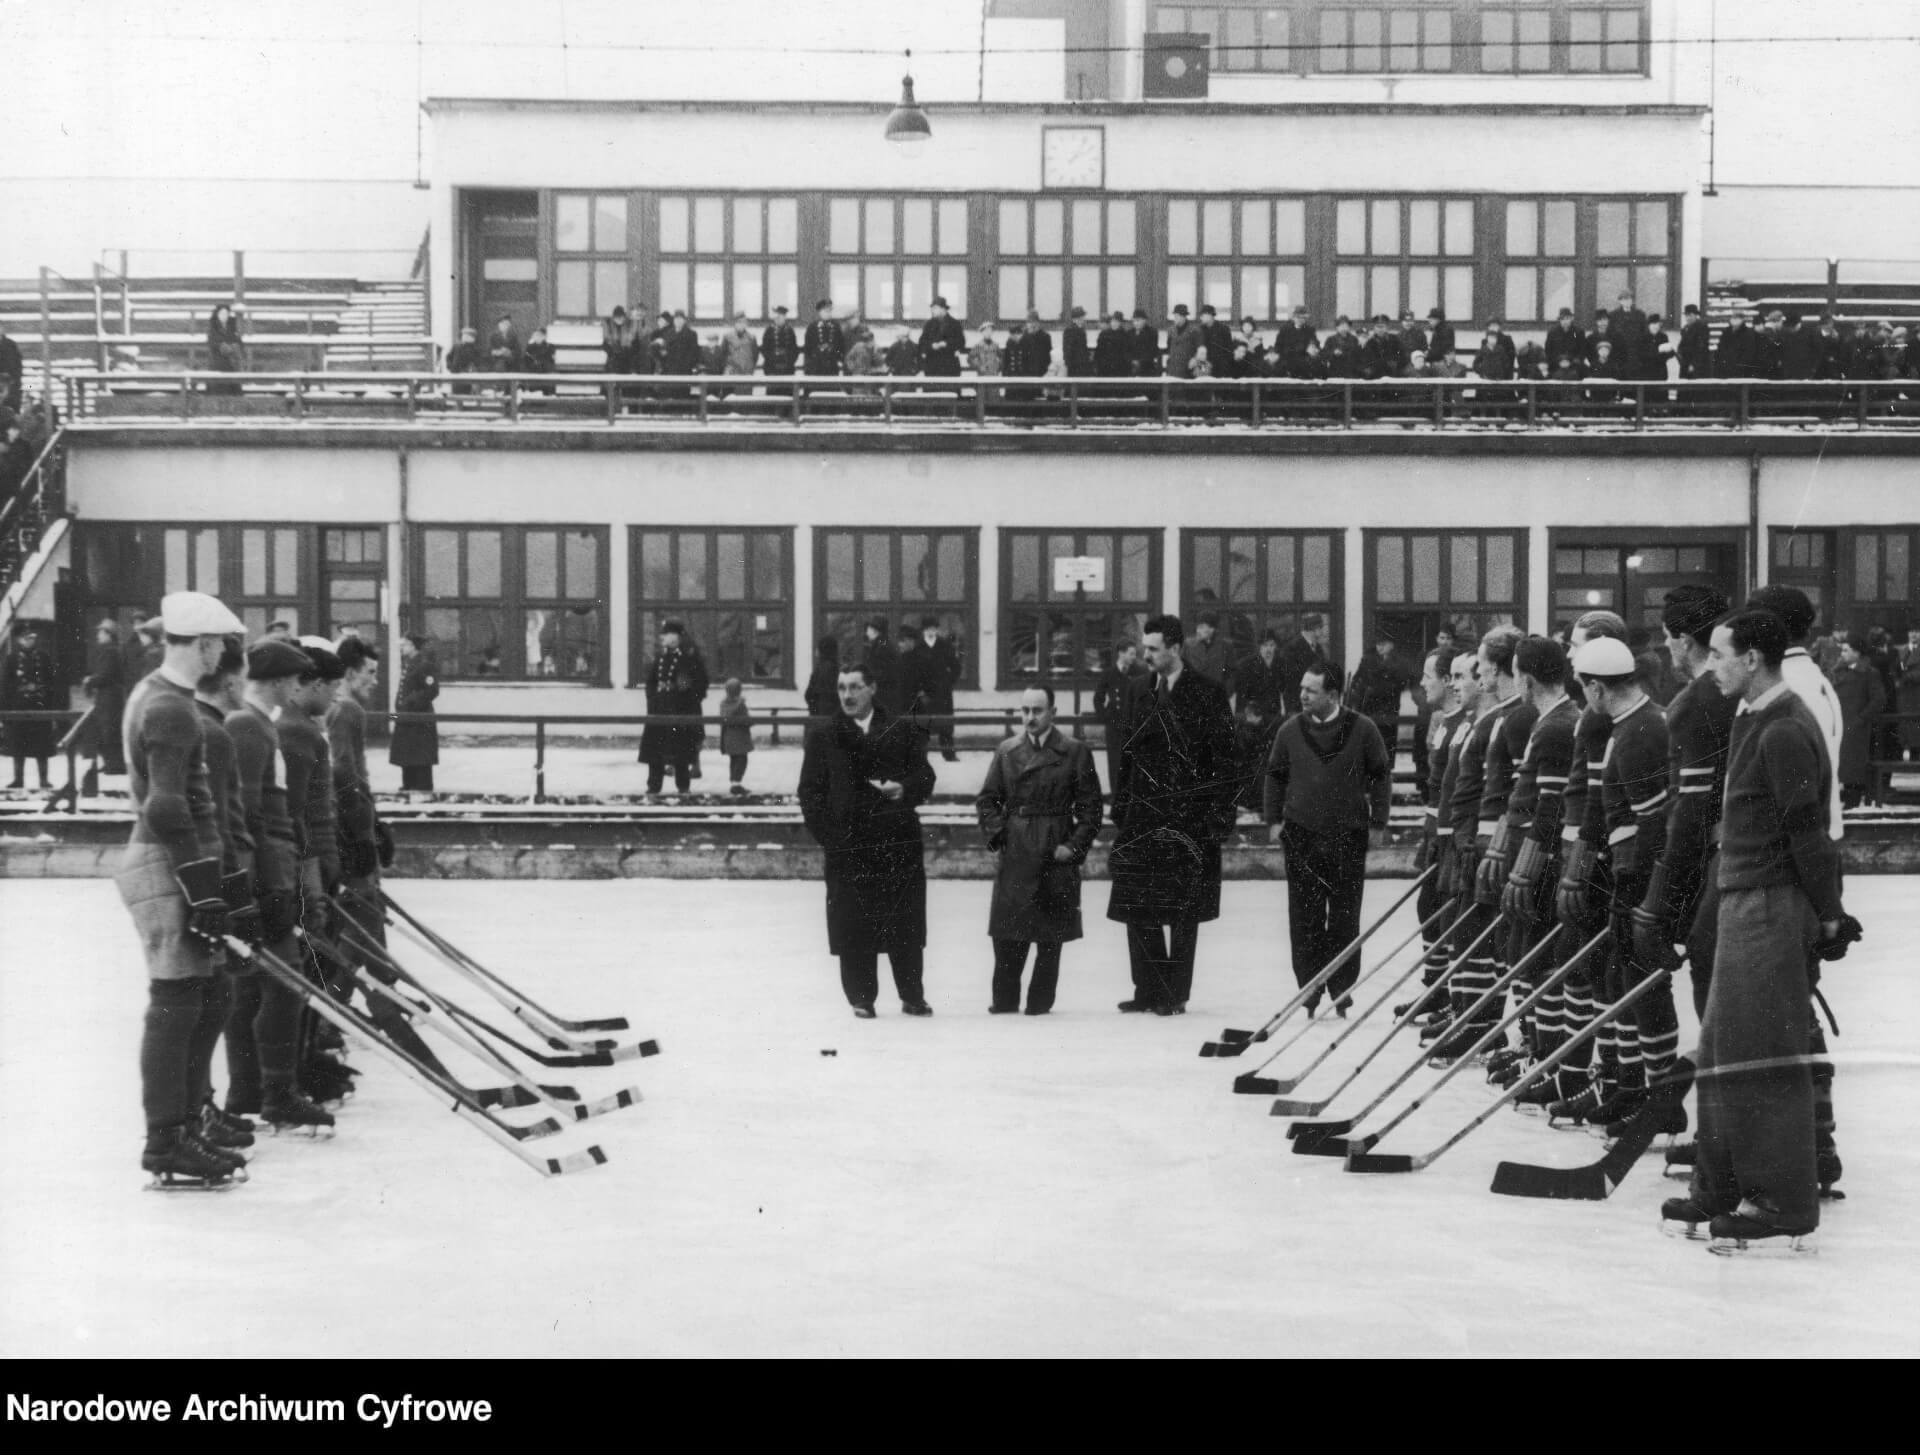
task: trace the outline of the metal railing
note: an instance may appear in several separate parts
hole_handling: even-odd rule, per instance
[[[1387,430],[1572,429],[1609,432],[1790,426],[1861,430],[1920,429],[1920,378],[1879,381],[1489,381],[1476,378],[1300,381],[1289,380],[1065,379],[780,376],[413,373],[375,370],[316,373],[72,373],[65,378],[69,420],[204,420],[236,417],[299,424],[324,420],[372,422],[739,425],[744,423],[893,427],[1161,428],[1228,425],[1254,429]]]
[[[43,447],[12,496],[0,504],[0,604],[5,604],[24,563],[32,557],[49,525],[66,513],[64,431],[56,431]]]

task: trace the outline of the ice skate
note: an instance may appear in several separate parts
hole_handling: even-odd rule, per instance
[[[1846,1194],[1836,1186],[1842,1174],[1842,1162],[1836,1151],[1819,1151],[1816,1155],[1816,1173],[1820,1199],[1834,1201],[1845,1200]]]
[[[1548,1104],[1547,1113],[1550,1125],[1580,1126],[1589,1121],[1602,1105],[1608,1101],[1617,1089],[1604,1082],[1593,1082],[1573,1096]]]
[[[289,1089],[275,1093],[270,1093],[262,1110],[262,1120],[274,1134],[291,1133],[319,1139],[329,1138],[333,1135],[334,1116],[298,1092]]]
[[[1701,1228],[1717,1220],[1711,1213],[1690,1197],[1666,1199],[1661,1208],[1661,1231],[1667,1236],[1692,1240],[1703,1240],[1709,1235]]]
[[[141,1160],[143,1169],[152,1176],[146,1190],[166,1192],[191,1191],[225,1191],[235,1185],[232,1166],[225,1159],[217,1157],[197,1139],[189,1140],[183,1127],[175,1127],[150,1135]]]
[[[218,1151],[239,1151],[251,1147],[255,1140],[250,1124],[238,1118],[227,1118],[210,1100],[202,1108],[199,1129],[200,1138]]]
[[[1795,1228],[1784,1225],[1774,1209],[1747,1198],[1733,1213],[1714,1216],[1709,1225],[1710,1234],[1709,1251],[1720,1256],[1784,1256],[1817,1253],[1816,1227]]]

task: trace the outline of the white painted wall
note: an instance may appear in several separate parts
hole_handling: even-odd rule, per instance
[[[215,448],[137,449],[88,443],[72,449],[69,462],[69,497],[82,519],[197,522],[295,521],[369,524],[400,518],[399,466],[394,451],[374,449],[231,449]]]

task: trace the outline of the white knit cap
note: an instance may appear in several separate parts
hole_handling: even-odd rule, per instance
[[[218,598],[201,592],[183,591],[168,594],[161,600],[160,613],[164,631],[168,636],[189,637],[213,635],[244,634],[247,628]]]
[[[1632,676],[1638,668],[1631,650],[1624,641],[1610,637],[1597,637],[1587,641],[1576,650],[1572,664],[1575,672],[1581,676],[1620,677]]]

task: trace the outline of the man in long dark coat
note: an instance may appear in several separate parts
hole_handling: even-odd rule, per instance
[[[438,760],[438,729],[434,721],[396,717],[389,743],[389,763],[402,768],[402,791],[434,792],[433,770]],[[434,714],[434,701],[439,694],[438,664],[430,649],[430,638],[423,634],[411,634],[402,641],[402,675],[395,692],[395,714]]]
[[[1125,1012],[1183,1015],[1191,989],[1199,925],[1219,916],[1222,841],[1234,824],[1234,803],[1240,788],[1232,723],[1224,690],[1183,663],[1184,632],[1178,617],[1163,614],[1147,621],[1142,644],[1152,674],[1128,687],[1113,813],[1118,832],[1110,859],[1111,890],[1107,918],[1126,924],[1134,994],[1118,1007]]]
[[[817,304],[815,321],[808,326],[804,342],[804,370],[806,374],[816,376],[837,376],[843,373],[847,343],[845,332],[832,316],[832,300],[821,299]]]
[[[923,990],[923,963],[926,934],[926,894],[922,833],[915,809],[931,796],[936,778],[927,758],[925,732],[909,718],[895,716],[875,703],[873,679],[864,663],[848,663],[837,677],[838,712],[829,722],[808,727],[797,794],[807,828],[825,852],[826,907],[830,952],[839,958],[843,990],[857,1018],[873,1019],[878,988],[878,954],[886,951],[905,1015],[932,1015]]]
[[[952,641],[941,633],[939,618],[930,615],[922,618],[920,636],[912,647],[910,675],[915,693],[915,709],[940,743],[943,759],[949,762],[959,761],[955,749],[954,692],[961,674],[959,657]]]
[[[1302,619],[1299,633],[1278,652],[1277,669],[1286,716],[1300,710],[1299,692],[1302,674],[1324,658],[1327,648],[1327,629],[1325,619],[1315,612]]]
[[[122,720],[127,694],[126,657],[120,642],[117,624],[110,618],[105,618],[96,627],[96,638],[88,657],[88,674],[83,684],[92,695],[91,748],[100,761],[99,770],[109,774],[123,774],[126,770],[122,737]]]
[[[1031,946],[1037,946],[1025,1014],[1046,1014],[1054,1004],[1062,944],[1081,938],[1080,869],[1102,823],[1101,791],[1090,748],[1081,740],[1065,736],[1054,726],[1055,704],[1051,687],[1028,687],[1021,700],[1022,731],[996,748],[975,806],[982,833],[999,858],[987,927],[995,952],[990,1014],[1019,1012],[1022,976]]]
[[[0,673],[0,709],[18,712],[42,712],[64,706],[52,656],[41,644],[37,628],[30,624],[22,624],[14,633],[13,646]],[[48,764],[61,731],[53,719],[13,721],[6,730],[7,749],[13,760],[12,788],[23,788],[25,760],[35,759],[39,788],[48,788]]]
[[[965,332],[961,324],[950,315],[948,301],[943,297],[937,297],[932,301],[930,317],[921,331],[917,347],[921,372],[930,377],[958,377],[966,350]]]
[[[657,653],[647,666],[642,680],[649,716],[700,716],[710,685],[708,673],[699,649],[686,639],[684,624],[675,618],[662,622]],[[649,721],[643,729],[639,757],[648,767],[648,795],[660,794],[667,771],[672,770],[677,793],[689,793],[692,767],[704,734],[704,725]]]

